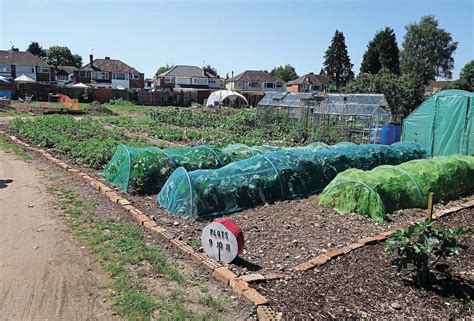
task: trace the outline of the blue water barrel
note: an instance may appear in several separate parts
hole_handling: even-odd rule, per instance
[[[393,124],[391,123],[386,125],[382,128],[381,137],[381,144],[386,145],[390,145],[396,142],[400,142],[401,132],[401,125],[399,124]]]

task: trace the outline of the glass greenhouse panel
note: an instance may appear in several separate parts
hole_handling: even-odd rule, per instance
[[[306,196],[319,192],[339,173],[349,168],[371,169],[382,164],[398,164],[409,160],[427,157],[428,153],[421,145],[413,143],[397,143],[390,146],[374,145],[353,145],[345,143],[335,148],[317,151],[299,150],[281,150],[269,154],[259,155],[240,161],[232,163],[219,169],[188,171],[184,168],[179,168],[172,174],[159,194],[157,202],[171,214],[194,218],[217,216],[231,213],[266,203]]]

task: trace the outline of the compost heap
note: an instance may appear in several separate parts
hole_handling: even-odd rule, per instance
[[[334,209],[343,214],[354,212],[360,214],[368,216],[378,221],[383,221],[386,213],[390,213],[398,209],[411,208],[427,208],[429,191],[434,193],[434,201],[456,199],[462,194],[474,191],[474,157],[470,156],[453,155],[446,157],[440,157],[422,160],[414,160],[395,166],[380,166],[369,171],[365,171],[357,169],[350,169],[339,174],[324,190],[320,200],[320,204]]]
[[[251,147],[243,144],[233,144],[222,149],[211,146],[182,147],[161,149],[157,147],[131,147],[120,144],[110,162],[105,166],[103,175],[108,181],[126,192],[141,194],[151,194],[158,193],[172,172],[179,167],[183,167],[189,171],[200,169],[212,169],[221,167],[233,162],[248,158],[257,155],[269,153],[279,150],[309,150],[313,151],[355,144],[345,142],[330,146],[320,142],[316,142],[303,147],[284,148],[264,145]]]
[[[371,169],[382,164],[399,164],[409,160],[428,157],[429,153],[420,144],[404,142],[388,146],[367,144],[336,148],[318,151],[296,150],[290,151],[284,150],[262,155],[258,155],[245,160],[235,162],[219,169],[211,170],[198,170],[189,172],[183,167],[176,169],[163,187],[158,197],[158,203],[169,212],[173,214],[190,217],[206,217],[227,214],[269,202],[306,196],[319,192],[339,173],[349,168]]]

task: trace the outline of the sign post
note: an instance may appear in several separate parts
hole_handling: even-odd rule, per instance
[[[215,220],[204,228],[201,236],[202,246],[206,254],[210,257],[220,262],[229,263],[233,261],[238,255],[242,253],[244,246],[244,238],[241,230],[230,218],[220,218]]]

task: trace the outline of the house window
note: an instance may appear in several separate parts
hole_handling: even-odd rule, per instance
[[[275,83],[267,82],[264,84],[264,88],[275,88]]]
[[[214,79],[209,79],[209,84],[215,84],[216,82],[216,80]]]
[[[11,66],[8,64],[0,64],[0,72],[3,73],[10,73],[11,71]]]
[[[208,83],[208,79],[206,78],[192,78],[192,83],[196,85],[207,85]]]
[[[106,72],[105,72],[96,71],[92,72],[92,78],[98,80],[103,80],[108,79],[108,73]]]
[[[173,83],[174,81],[173,77],[169,76],[168,76],[164,77],[165,84],[166,83]]]
[[[68,80],[68,75],[56,75],[56,80]]]
[[[119,73],[115,72],[117,73],[113,73],[113,79],[120,80],[124,80],[128,79],[126,77],[127,74],[125,73]]]
[[[79,71],[79,77],[88,77],[88,72],[86,71]]]
[[[134,74],[130,74],[130,79],[135,79],[136,80],[140,79],[140,75],[138,74],[132,73]]]
[[[282,88],[283,86],[283,84],[281,83],[277,83],[276,86],[278,88]]]
[[[39,66],[37,70],[38,70],[38,73],[49,73],[49,67],[45,67]]]
[[[249,87],[252,88],[258,88],[260,87],[260,83],[258,82],[249,82]]]
[[[16,67],[16,73],[17,75],[26,74],[34,74],[35,72],[35,67],[30,65],[19,65],[17,66]]]

